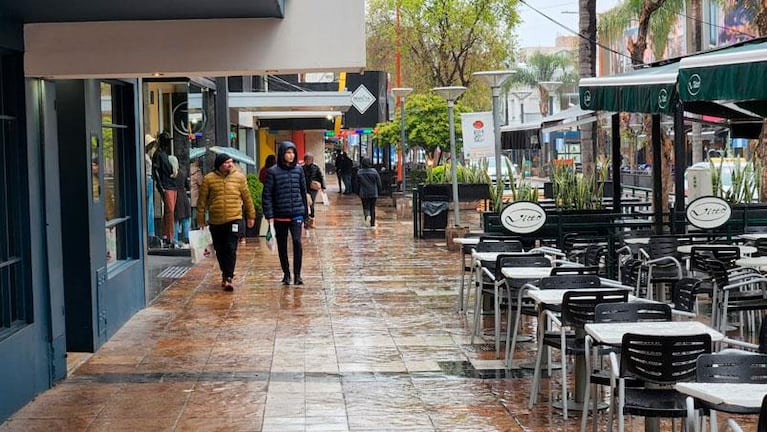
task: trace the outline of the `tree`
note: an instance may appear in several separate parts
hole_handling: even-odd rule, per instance
[[[460,85],[469,88],[463,99],[467,104],[476,108],[489,105],[488,98],[489,90],[484,86],[471,86],[473,71],[507,68],[512,62],[513,37],[511,31],[519,20],[516,8],[518,0],[368,0],[367,29],[367,46],[369,69],[394,71],[394,58],[398,42],[402,53],[402,71],[408,86],[422,93],[436,86]],[[400,24],[398,31],[395,16],[399,7]]]
[[[406,100],[406,137],[408,147],[422,147],[431,155],[436,148],[444,149],[449,148],[449,129],[447,105],[445,100],[433,93],[427,94],[416,94],[409,96]],[[400,138],[400,119],[398,111],[394,119],[388,122],[378,124],[376,128],[376,138],[382,143],[397,143]],[[456,146],[456,151],[460,154],[462,147],[460,139],[461,131],[460,113],[469,111],[459,100],[454,107]]]
[[[596,0],[579,0],[579,32],[582,37],[579,39],[578,62],[578,72],[580,78],[594,77],[596,74],[596,50],[597,30],[596,7]],[[595,164],[593,127],[591,123],[586,123],[580,127],[581,155],[582,169],[584,173],[590,174],[594,173]]]
[[[558,54],[547,54],[537,51],[528,57],[526,64],[516,67],[516,73],[510,78],[509,87],[515,83],[521,83],[538,89],[540,97],[539,105],[539,109],[543,117],[549,116],[549,108],[548,103],[550,94],[548,90],[540,84],[540,82],[557,80],[561,81],[565,84],[572,84],[578,79],[574,74],[570,73],[571,63],[570,59],[566,55]]]

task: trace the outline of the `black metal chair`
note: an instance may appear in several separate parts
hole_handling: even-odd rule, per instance
[[[594,322],[595,310],[597,304],[626,302],[628,298],[628,291],[619,289],[601,289],[584,291],[576,290],[569,291],[564,294],[561,310],[561,318],[549,310],[544,310],[544,314],[550,321],[559,325],[559,331],[541,331],[545,326],[539,322],[539,337],[534,376],[529,404],[531,408],[536,401],[541,379],[541,367],[544,348],[549,347],[560,350],[562,367],[561,372],[562,394],[561,398],[563,417],[568,419],[567,380],[566,355],[581,355],[585,354],[584,331],[584,324]]]
[[[628,302],[624,303],[604,303],[596,305],[594,323],[647,322],[663,322],[672,320],[672,314],[671,307],[667,304],[661,303]],[[611,386],[610,372],[593,364],[594,360],[616,350],[608,347],[595,347],[590,354],[586,350],[586,364],[591,366],[588,385]],[[586,386],[583,405],[581,431],[585,432],[589,401],[591,393]],[[598,398],[594,396],[592,408],[594,427],[596,429],[598,410]],[[612,427],[612,409],[615,399],[615,393],[611,388],[608,418],[610,419],[610,430]],[[642,382],[638,380],[633,380],[626,385],[632,387],[642,386]]]
[[[762,401],[761,407],[759,413],[759,415],[756,432],[767,432],[767,396],[765,396]],[[743,432],[743,430],[740,426],[736,421],[732,419],[728,419],[726,426],[726,430],[733,432]]]
[[[675,236],[665,235],[650,236],[648,247],[648,251],[640,250],[647,257],[643,264],[642,269],[647,270],[647,298],[654,298],[654,286],[661,284],[669,284],[683,277],[683,269],[677,249],[679,242]]]
[[[513,366],[513,358],[517,342],[522,315],[531,316],[537,316],[538,312],[533,301],[524,298],[526,290],[522,287],[516,290],[511,290],[508,316],[514,316],[514,325],[512,330],[511,326],[507,326],[507,341],[511,340],[511,344],[507,344],[506,359],[507,368],[511,369]],[[553,275],[542,279],[535,285],[539,289],[588,289],[599,288],[601,284],[599,277],[595,275],[568,274],[564,275]],[[561,311],[561,307],[551,307],[548,309],[557,312]],[[555,267],[552,272],[557,269]]]
[[[502,236],[492,236],[484,235],[479,237],[477,245],[463,245],[462,249],[463,271],[459,294],[460,310],[466,310],[466,303],[469,299],[471,293],[467,292],[464,298],[464,285],[466,272],[470,273],[470,290],[473,283],[476,284],[475,277],[475,263],[472,262],[466,263],[466,256],[471,256],[472,251],[483,252],[507,252],[511,253],[518,252],[523,252],[522,244],[517,238],[513,238]],[[487,266],[494,266],[494,262],[482,262],[481,264]]]
[[[716,354],[704,354],[697,358],[696,381],[702,383],[740,383],[767,384],[767,355],[760,354],[749,355],[729,353],[725,354],[718,353]],[[716,412],[720,411],[731,414],[752,414],[757,413],[751,408],[722,404],[712,404],[708,402],[688,397],[686,401],[687,405],[687,420],[688,430],[698,430],[702,417],[710,416],[712,424],[716,424]]]
[[[757,344],[752,343],[741,340],[725,337],[721,342],[722,349],[721,352],[728,352],[741,351],[754,352],[763,354],[767,354],[767,318],[763,317],[759,329],[757,340]],[[733,346],[737,348],[724,348],[728,346]]]
[[[597,275],[599,271],[599,267],[595,266],[559,266],[552,269],[551,276],[563,275]]]
[[[480,273],[477,278],[479,284],[476,292],[474,316],[474,331],[470,342],[474,344],[474,337],[479,332],[482,310],[482,295],[487,294],[493,296],[495,330],[494,334],[496,353],[496,358],[500,357],[500,339],[501,303],[512,298],[509,291],[513,288],[506,280],[502,273],[503,267],[551,267],[551,260],[541,254],[510,253],[498,255],[492,266],[492,271],[485,265],[478,269]]]
[[[712,326],[724,333],[727,327],[728,314],[733,312],[754,311],[767,311],[767,278],[758,273],[748,272],[737,275],[730,274],[726,264],[718,260],[708,260],[709,269],[714,280],[714,286],[712,298]]]
[[[672,302],[674,310],[690,317],[697,315],[697,296],[699,293],[703,280],[695,278],[682,278],[672,284]]]
[[[685,418],[687,414],[685,395],[669,388],[652,388],[659,386],[669,386],[679,382],[692,380],[695,376],[698,356],[711,352],[711,337],[707,334],[672,336],[646,335],[627,333],[622,337],[620,363],[615,353],[610,354],[612,377],[618,380],[617,390],[618,405],[617,410],[619,432],[624,432],[625,415],[641,416],[648,418]],[[629,388],[626,384],[627,379],[638,379],[645,382],[646,386],[642,388]]]

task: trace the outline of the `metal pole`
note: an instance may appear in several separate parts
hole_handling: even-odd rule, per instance
[[[492,104],[493,124],[495,144],[495,158],[496,182],[502,182],[501,153],[501,140],[499,103],[501,86],[492,86]]]
[[[406,154],[406,143],[405,120],[405,97],[403,96],[400,101],[401,121],[401,154],[403,159],[402,164],[402,188],[404,194],[407,190],[406,186],[407,184]]]
[[[460,226],[460,216],[458,191],[456,147],[455,142],[454,119],[453,111],[454,111],[454,100],[447,100],[448,108],[448,115],[450,139],[451,163],[452,189],[454,212],[454,226]]]

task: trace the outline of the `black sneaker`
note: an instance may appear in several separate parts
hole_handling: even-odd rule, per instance
[[[295,285],[303,285],[304,283],[301,277],[300,276],[296,276],[294,282]]]
[[[234,287],[232,282],[232,278],[227,278],[226,282],[225,282],[223,290],[229,292],[234,290]]]
[[[281,283],[284,285],[289,285],[290,283],[290,275],[286,273],[282,279]]]

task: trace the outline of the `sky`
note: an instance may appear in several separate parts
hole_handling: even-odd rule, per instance
[[[516,31],[521,47],[554,46],[556,36],[563,35],[574,35],[563,28],[558,26],[534,11],[529,7],[520,3],[519,10],[522,21]],[[578,0],[525,0],[528,4],[569,28],[578,31]],[[597,12],[599,13],[609,9],[620,3],[622,0],[597,0]]]

